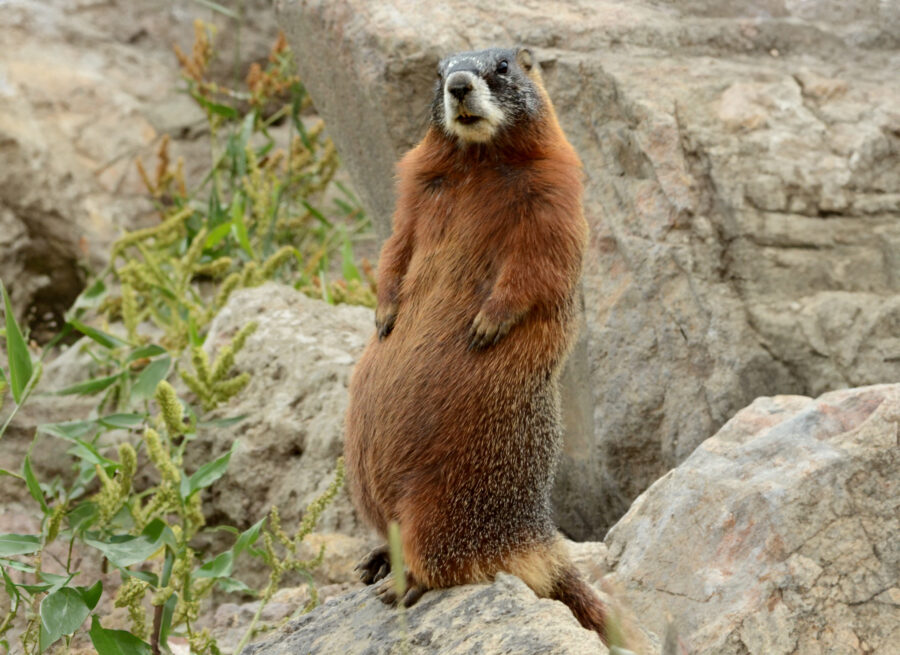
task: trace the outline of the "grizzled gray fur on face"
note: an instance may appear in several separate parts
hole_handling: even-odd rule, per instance
[[[492,48],[487,50],[458,53],[447,57],[440,62],[432,107],[432,122],[437,127],[465,142],[487,142],[504,127],[538,115],[542,102],[536,86],[526,72],[531,69],[533,59],[529,50],[520,48],[512,49]]]

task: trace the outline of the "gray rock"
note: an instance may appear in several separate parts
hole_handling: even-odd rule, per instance
[[[278,0],[282,25],[289,33],[303,78],[382,237],[389,231],[393,161],[424,134],[437,60],[451,51],[520,42],[535,49],[564,128],[586,164],[585,210],[593,232],[584,275],[586,332],[565,382],[568,451],[556,497],[563,529],[577,538],[599,538],[636,496],[757,396],[786,393],[817,395],[829,389],[900,379],[900,255],[900,92],[894,71],[900,67],[897,3],[832,1],[743,3],[730,0],[528,2],[500,0],[488,6],[448,0],[403,4],[349,0]]]
[[[500,574],[492,585],[469,585],[446,590],[429,592],[413,607],[403,612],[387,607],[376,598],[371,587],[329,601],[309,614],[291,622],[269,639],[250,646],[243,651],[243,655],[275,655],[301,653],[305,655],[373,655],[395,653],[457,655],[480,653],[495,655],[601,655],[608,652],[596,634],[582,628],[564,604],[539,598],[517,577]]]
[[[900,640],[900,456],[897,437],[900,426],[900,385],[885,385],[827,393],[816,400],[798,396],[762,397],[740,412],[685,461],[646,490],[608,535],[609,561],[633,609],[647,628],[662,635],[670,615],[690,653],[722,655],[748,653],[812,655],[816,653],[894,653]]]

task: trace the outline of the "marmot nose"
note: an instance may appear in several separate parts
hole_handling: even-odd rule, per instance
[[[454,97],[461,101],[473,88],[471,82],[465,78],[458,78],[449,82],[447,89]]]

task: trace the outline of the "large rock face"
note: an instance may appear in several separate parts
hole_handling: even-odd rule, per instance
[[[355,0],[279,0],[282,26],[290,33],[302,75],[383,237],[389,232],[393,161],[424,134],[437,60],[452,51],[519,42],[535,49],[565,130],[585,162],[585,210],[593,231],[584,277],[586,332],[567,378],[569,458],[562,474],[563,527],[578,537],[599,536],[644,488],[678,462],[754,397],[776,393],[818,394],[831,388],[897,380],[900,372],[900,91],[895,71],[900,67],[900,4],[879,2],[686,0],[646,3],[617,0],[541,1],[502,0],[486,5],[455,0],[392,3]]]
[[[829,393],[815,400],[798,396],[761,398],[739,413],[685,461],[642,494],[608,536],[609,559],[637,615],[648,629],[660,632],[671,615],[690,653],[717,655],[756,653],[771,655],[895,653],[900,642],[900,414],[900,385],[884,385]]]

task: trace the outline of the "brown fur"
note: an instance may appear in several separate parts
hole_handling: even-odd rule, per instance
[[[383,247],[379,266],[377,323],[384,338],[373,337],[356,368],[351,383],[345,452],[352,495],[361,514],[384,536],[391,520],[400,523],[405,561],[412,581],[426,589],[491,580],[499,570],[519,575],[538,595],[567,602],[581,623],[604,636],[602,604],[570,565],[551,519],[549,495],[560,444],[558,376],[576,333],[574,299],[588,228],[581,211],[581,163],[563,134],[535,67],[529,73],[544,100],[540,115],[508,127],[487,144],[462,144],[435,125],[398,165],[398,197],[393,234]],[[470,348],[473,332],[490,345],[482,348]]]

